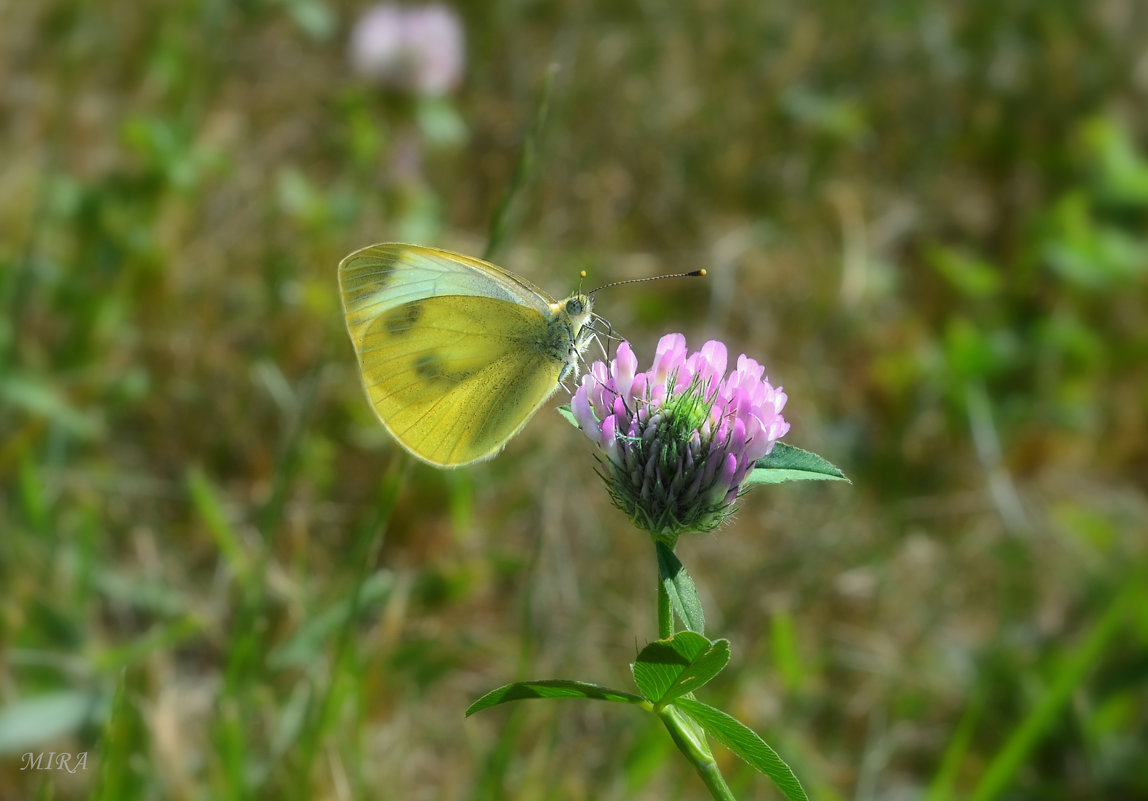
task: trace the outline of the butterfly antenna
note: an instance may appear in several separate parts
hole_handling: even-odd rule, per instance
[[[603,353],[603,358],[609,358],[609,344],[622,341],[623,337],[618,336],[610,322],[597,314],[592,314],[587,328]],[[617,281],[600,286],[586,293],[591,296],[601,290],[622,285],[669,278],[702,277],[707,275],[707,270],[703,268],[693,271],[673,274],[669,274]],[[580,279],[584,279],[587,274],[583,269],[580,274]],[[581,280],[578,285],[581,293]],[[604,331],[600,326],[606,326]]]
[[[673,274],[669,274],[617,281],[598,287],[585,294],[592,295],[604,289],[610,288],[622,285],[657,280],[673,278],[698,277],[703,277],[707,275],[707,270],[703,268],[693,271]]]

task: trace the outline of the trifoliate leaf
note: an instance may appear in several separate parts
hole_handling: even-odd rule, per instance
[[[703,636],[689,631],[676,633],[673,637],[648,644],[640,653],[632,667],[634,678],[644,696],[654,704],[664,704],[696,690],[708,682],[724,668],[730,659],[729,642],[723,639],[712,642]]]
[[[763,739],[743,724],[728,714],[706,704],[687,698],[679,698],[673,705],[698,723],[710,735],[722,743],[753,767],[771,778],[790,801],[808,801],[807,795],[792,770]]]

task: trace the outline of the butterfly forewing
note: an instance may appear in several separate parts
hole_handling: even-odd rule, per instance
[[[492,297],[527,305],[545,314],[552,299],[528,281],[488,262],[458,254],[415,245],[396,243],[385,243],[364,248],[349,255],[339,265],[339,279],[348,325],[352,329],[395,307],[410,301],[433,296],[452,295]]]

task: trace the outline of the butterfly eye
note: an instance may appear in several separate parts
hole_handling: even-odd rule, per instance
[[[583,310],[583,304],[581,300],[576,298],[570,298],[566,304],[566,310],[568,314],[573,315],[581,314]]]

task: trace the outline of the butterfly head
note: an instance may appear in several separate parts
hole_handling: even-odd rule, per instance
[[[550,304],[550,309],[555,318],[569,322],[576,334],[591,317],[592,299],[586,294],[575,294],[565,299]]]
[[[563,363],[559,380],[560,382],[570,375],[578,376],[578,360],[593,333],[590,323],[592,318],[592,299],[586,294],[575,294],[563,300],[550,303],[551,317],[549,325],[549,348],[554,357]]]

